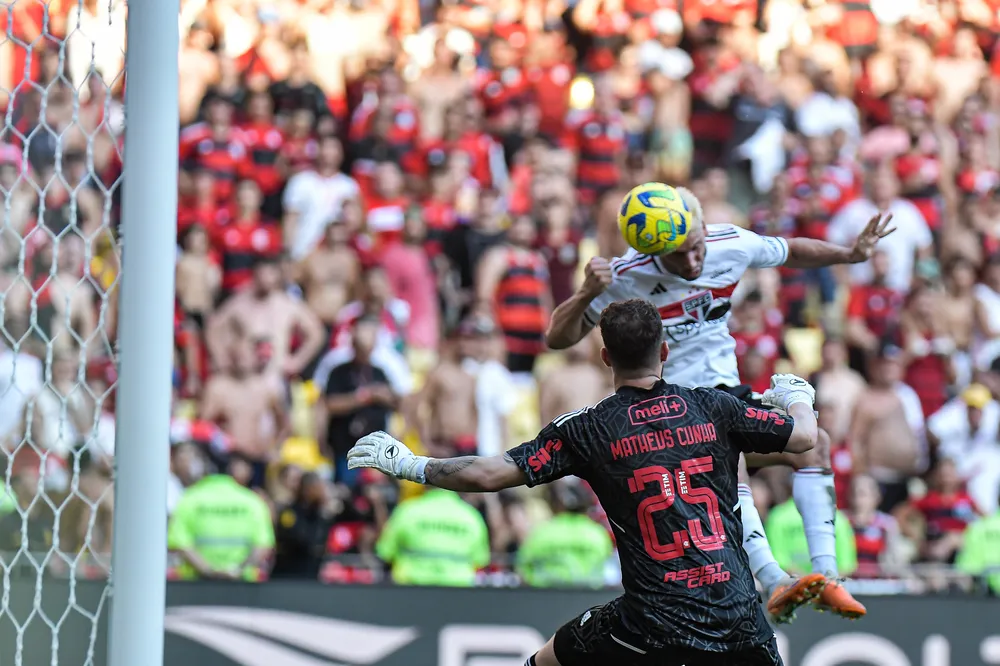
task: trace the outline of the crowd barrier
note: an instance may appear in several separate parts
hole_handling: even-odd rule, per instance
[[[613,596],[613,592],[500,589],[470,590],[381,586],[336,586],[305,582],[272,582],[263,584],[171,582],[167,587],[165,665],[172,666],[520,666],[562,622]],[[970,666],[1000,664],[1000,600],[978,597],[864,597],[869,617],[853,623],[805,609],[794,624],[777,630],[779,642],[787,666]],[[114,594],[98,581],[45,580],[39,588],[34,580],[20,579],[2,590],[6,608],[0,613],[0,666],[107,666],[106,617]],[[38,597],[41,612],[32,612]]]

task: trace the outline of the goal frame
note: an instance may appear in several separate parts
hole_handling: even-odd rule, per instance
[[[125,115],[126,119],[121,227],[122,267],[119,300],[118,349],[119,372],[116,399],[115,500],[111,580],[112,591],[108,642],[110,666],[163,666],[167,546],[166,488],[168,479],[175,270],[179,120],[179,0],[129,0],[127,30]]]

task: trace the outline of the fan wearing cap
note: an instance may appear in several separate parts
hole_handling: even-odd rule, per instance
[[[860,474],[869,474],[878,481],[882,495],[880,510],[889,512],[908,497],[908,483],[911,476],[919,471],[921,450],[915,433],[923,429],[924,421],[919,399],[913,389],[902,382],[904,355],[902,350],[895,345],[885,344],[869,362],[869,385],[858,399],[848,439],[851,443],[853,471]]]
[[[959,464],[959,473],[970,482],[970,492],[974,492],[974,479],[981,470],[969,465],[968,461],[977,459],[977,450],[985,448],[991,448],[1000,428],[1000,406],[984,384],[974,383],[965,388],[959,396],[951,400],[927,419],[928,443],[939,457],[950,458]],[[977,502],[985,509],[995,505],[998,498],[994,488],[981,494],[975,493]]]

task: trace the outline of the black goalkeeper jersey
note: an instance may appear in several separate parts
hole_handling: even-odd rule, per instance
[[[735,651],[766,642],[773,634],[762,611],[745,551],[737,495],[737,470],[740,445],[745,452],[773,453],[783,451],[794,427],[791,417],[749,405],[720,389],[686,388],[660,381],[648,390],[625,386],[593,407],[560,416],[542,430],[537,438],[508,452],[534,486],[573,474],[588,481],[598,496],[614,530],[620,555],[625,593],[620,604],[623,624],[638,635],[647,636],[651,646],[680,645],[715,652]]]

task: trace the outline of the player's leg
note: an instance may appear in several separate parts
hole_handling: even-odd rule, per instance
[[[619,616],[619,599],[600,606],[592,608],[560,627],[549,641],[526,664],[530,666],[681,666],[694,663],[677,660],[674,655],[660,655],[660,649],[648,646],[643,636],[634,634],[623,626]]]
[[[774,618],[776,622],[783,623],[791,620],[797,608],[815,598],[825,581],[821,575],[813,575],[796,579],[785,572],[776,561],[765,533],[762,521],[755,506],[749,482],[750,478],[743,455],[740,455],[738,481],[738,495],[743,531],[743,546],[748,555],[751,571],[763,587],[768,598],[767,610]]]
[[[747,454],[748,465],[755,468],[777,465],[788,465],[794,468],[792,487],[793,500],[802,518],[813,570],[826,576],[827,582],[818,601],[821,607],[848,618],[858,618],[866,613],[864,606],[855,600],[838,581],[839,574],[836,557],[836,496],[830,458],[830,437],[825,430],[819,429],[816,448],[803,454]]]

